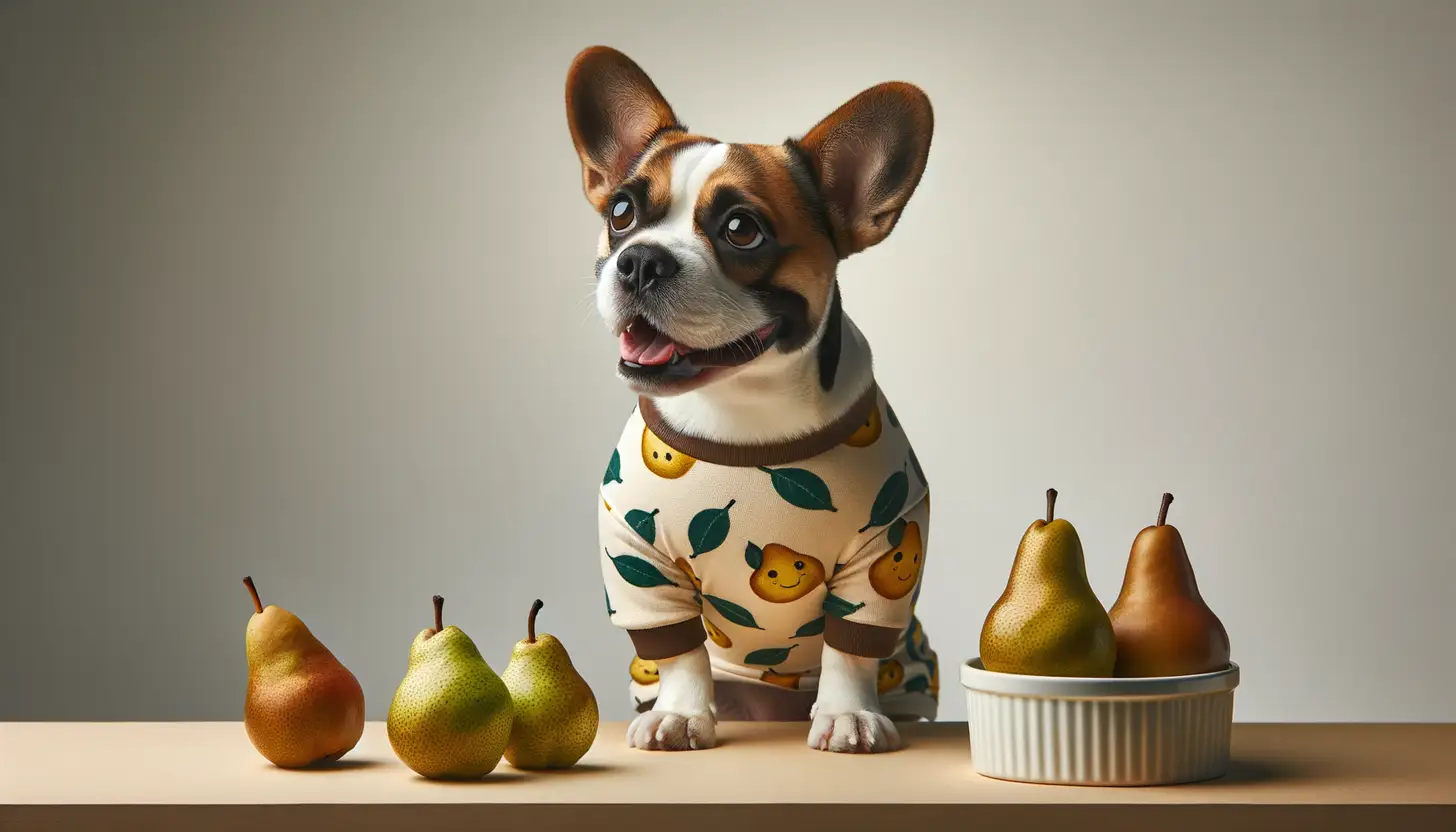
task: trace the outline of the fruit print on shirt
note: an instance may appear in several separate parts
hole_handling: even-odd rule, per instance
[[[923,545],[919,524],[913,521],[908,523],[898,519],[887,531],[887,539],[894,548],[877,559],[870,569],[869,582],[872,589],[880,596],[891,599],[899,599],[910,593],[917,584],[922,569]]]
[[[854,447],[866,447],[873,444],[880,436],[882,431],[882,423],[880,418],[878,406],[872,408],[866,420],[849,438],[845,440],[845,444]]]
[[[655,661],[642,659],[634,655],[629,666],[629,674],[634,681],[644,685],[656,684],[659,680],[659,670]]]
[[[818,559],[795,551],[779,544],[771,543],[761,548],[750,542],[746,546],[745,560],[754,571],[749,578],[749,585],[755,595],[771,603],[788,603],[799,600],[825,583],[825,569]]]
[[[644,425],[641,438],[641,453],[644,464],[650,472],[660,477],[668,479],[677,479],[688,473],[696,463],[696,459],[669,446]]]
[[[904,667],[895,659],[881,660],[878,671],[877,684],[878,693],[884,694],[899,686],[904,680]]]

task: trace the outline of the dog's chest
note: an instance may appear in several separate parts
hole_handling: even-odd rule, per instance
[[[826,616],[851,615],[871,599],[845,593],[838,575],[865,546],[881,540],[906,511],[924,498],[927,487],[909,442],[887,401],[877,398],[873,415],[848,438],[806,459],[776,464],[720,464],[691,456],[669,445],[651,430],[638,410],[629,418],[605,476],[601,494],[609,510],[680,571],[672,577],[693,583],[716,661],[773,676],[810,672],[819,665]]]

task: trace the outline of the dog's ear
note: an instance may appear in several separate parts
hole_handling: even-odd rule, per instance
[[[663,130],[671,128],[683,129],[668,103],[644,71],[627,56],[610,47],[592,46],[578,53],[568,72],[566,82],[566,110],[571,136],[583,166],[584,191],[591,204],[600,211],[605,209],[607,200],[627,175],[632,162]]]
[[[926,165],[933,128],[933,112],[927,95],[915,85],[891,81],[864,90],[821,121],[796,144],[805,151],[815,168],[841,258],[875,245],[889,235],[918,184]]]

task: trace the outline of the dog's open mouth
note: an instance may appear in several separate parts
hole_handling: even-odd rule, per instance
[[[694,349],[681,346],[641,317],[637,317],[620,336],[620,368],[624,374],[634,378],[671,380],[692,378],[707,369],[735,367],[751,361],[772,347],[778,333],[779,323],[775,321],[729,343],[706,349]]]

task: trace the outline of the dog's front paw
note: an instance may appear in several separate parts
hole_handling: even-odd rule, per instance
[[[848,753],[875,753],[898,750],[901,746],[901,739],[892,721],[882,714],[867,710],[839,714],[814,714],[808,739],[809,746],[818,750]]]
[[[670,712],[652,710],[642,714],[635,718],[628,728],[628,747],[650,750],[695,750],[711,748],[716,744],[715,719],[709,714],[685,716]]]

